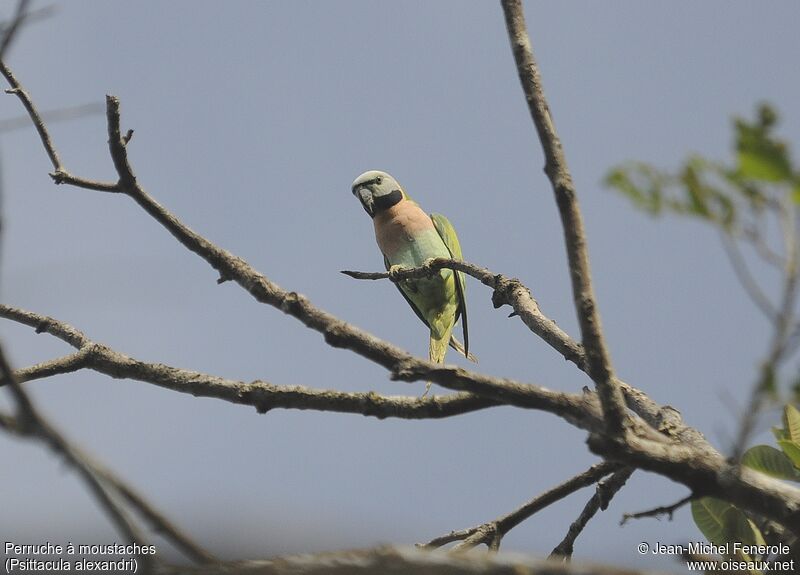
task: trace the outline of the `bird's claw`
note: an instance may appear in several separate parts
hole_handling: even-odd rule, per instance
[[[399,281],[397,275],[405,269],[403,265],[393,265],[389,267],[388,273],[389,279],[394,282]]]

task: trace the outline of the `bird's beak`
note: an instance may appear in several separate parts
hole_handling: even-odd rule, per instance
[[[359,199],[366,212],[372,217],[374,216],[374,202],[372,193],[369,189],[365,187],[361,187],[356,190],[355,194]]]

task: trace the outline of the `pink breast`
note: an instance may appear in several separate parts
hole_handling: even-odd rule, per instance
[[[373,221],[377,243],[384,254],[391,259],[398,249],[414,239],[418,235],[426,230],[434,229],[432,221],[428,215],[413,202],[404,200],[385,211],[376,215]]]

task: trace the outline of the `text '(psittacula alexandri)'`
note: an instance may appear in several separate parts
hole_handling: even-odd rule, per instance
[[[368,171],[359,176],[352,184],[352,191],[373,221],[376,240],[383,255],[386,269],[419,267],[431,258],[443,258],[462,259],[462,251],[454,228],[445,216],[437,214],[428,215],[411,199],[392,176],[382,171]],[[430,329],[429,358],[432,362],[443,363],[448,345],[475,362],[468,350],[469,346],[464,273],[443,268],[439,273],[427,278],[401,280],[397,283],[399,290],[417,315]],[[452,334],[453,326],[461,317],[464,343],[459,342]]]

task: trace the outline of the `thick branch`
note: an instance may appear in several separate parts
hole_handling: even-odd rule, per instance
[[[743,509],[778,522],[792,531],[796,536],[800,535],[800,489],[794,486],[745,467],[733,465],[719,454],[699,450],[677,442],[656,442],[632,433],[627,433],[625,439],[612,439],[605,435],[591,433],[588,443],[591,450],[602,457],[634,467],[661,474],[687,486],[697,497],[713,496],[729,502]]]
[[[615,383],[609,355],[606,348],[592,286],[588,254],[582,219],[574,186],[543,90],[540,72],[533,56],[530,40],[527,32],[521,0],[502,0],[508,32],[519,75],[531,115],[544,151],[545,159],[545,171],[552,184],[563,227],[572,285],[574,301],[579,322],[590,377],[596,384],[608,430],[614,434],[620,434],[625,417],[625,407],[621,391]]]

